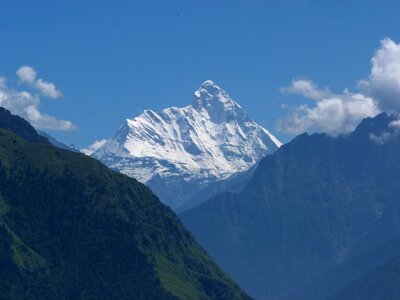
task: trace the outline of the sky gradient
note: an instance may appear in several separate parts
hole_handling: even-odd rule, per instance
[[[145,109],[159,110],[171,106],[186,106],[192,101],[193,93],[204,80],[211,79],[228,92],[252,117],[286,143],[294,134],[276,131],[278,122],[286,113],[281,104],[293,105],[305,102],[304,95],[283,93],[281,88],[290,85],[293,79],[306,78],[312,80],[321,87],[329,87],[331,92],[340,93],[346,88],[356,92],[359,81],[370,74],[371,60],[383,39],[387,37],[398,43],[400,39],[400,2],[396,1],[310,1],[135,1],[17,1],[0,0],[0,75],[7,78],[7,85],[14,89],[25,89],[16,73],[21,66],[32,66],[37,72],[36,81],[27,82],[31,89],[38,88],[39,80],[54,84],[63,96],[41,98],[40,111],[63,120],[70,120],[78,127],[69,131],[47,131],[61,141],[83,147],[97,140],[110,137],[126,118],[135,117]]]

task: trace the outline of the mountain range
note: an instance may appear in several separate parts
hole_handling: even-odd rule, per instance
[[[126,120],[111,139],[93,153],[93,157],[98,159],[111,168],[117,170],[146,184],[159,196],[162,201],[173,209],[177,209],[185,205],[189,208],[208,198],[211,194],[204,192],[202,197],[197,196],[197,200],[190,200],[207,187],[217,182],[229,179],[247,171],[267,154],[272,153],[281,146],[280,142],[268,131],[253,121],[243,109],[223,90],[214,83],[209,80],[204,82],[194,94],[194,99],[192,104],[183,108],[171,107],[158,112],[147,110],[138,117]],[[213,190],[220,190],[217,184]],[[195,204],[189,206],[187,202]]]
[[[172,211],[162,203],[146,186],[127,176],[110,170],[100,162],[85,155],[55,147],[45,138],[38,134],[29,123],[0,108],[0,299],[250,299],[213,261],[197,243]]]
[[[93,154],[111,167],[128,175],[110,170],[97,160],[77,152],[44,133],[39,134],[28,122],[0,108],[0,268],[5,271],[0,274],[0,298],[65,299],[88,298],[122,299],[251,299],[246,293],[256,299],[305,300],[334,299],[397,299],[400,294],[400,207],[399,200],[400,157],[400,120],[398,115],[382,113],[373,118],[365,118],[352,133],[335,136],[324,134],[302,134],[283,146],[267,131],[250,119],[237,103],[211,81],[205,81],[196,93],[193,103],[186,108],[170,108],[158,113],[147,111],[123,125],[115,136]],[[166,198],[164,206],[150,189],[132,177],[140,178]],[[180,220],[168,206],[180,212]],[[244,292],[229,276],[244,288]]]
[[[385,252],[385,246],[379,247],[397,238],[400,233],[399,179],[400,175],[400,135],[398,116],[382,113],[373,118],[364,119],[352,133],[335,137],[324,134],[300,135],[260,161],[252,177],[244,189],[238,193],[230,192],[220,194],[193,209],[183,212],[180,216],[186,226],[205,249],[250,295],[257,299],[326,299],[334,296],[336,292],[380,264],[400,254],[398,247],[392,245],[389,252]],[[371,256],[362,256],[373,249],[378,249]],[[368,260],[362,257],[375,257]]]

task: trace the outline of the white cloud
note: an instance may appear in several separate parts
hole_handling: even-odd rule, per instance
[[[381,110],[399,112],[400,110],[400,44],[396,43],[393,40],[386,38],[381,41],[381,45],[374,55],[371,59],[372,67],[369,76],[367,80],[360,80],[358,84],[362,91],[375,98],[379,103]]]
[[[19,68],[16,73],[19,78],[21,82],[32,84],[36,81],[37,74],[35,70],[31,67],[27,66],[23,66]]]
[[[11,113],[21,116],[30,122],[36,129],[48,129],[65,131],[75,129],[76,127],[71,121],[65,120],[59,120],[52,116],[42,113],[39,109],[41,99],[39,95],[25,91],[21,91],[8,87],[5,77],[0,77],[0,106],[10,110]],[[36,73],[33,68],[23,68],[25,67],[19,69],[17,73],[20,80],[26,82],[34,82],[36,85]]]
[[[284,87],[281,89],[282,92],[290,94],[298,94],[311,99],[318,100],[331,94],[330,90],[327,88],[322,89],[318,89],[317,85],[313,82],[311,80],[305,79],[300,79],[296,80],[292,80],[292,82],[290,86]]]
[[[359,83],[359,87],[378,101],[381,108],[386,111],[394,111],[398,112],[400,109],[400,44],[397,44],[390,39],[387,38],[381,41],[381,47],[376,52],[371,60],[372,66],[369,76],[367,80],[361,80]]]
[[[28,66],[23,66],[18,69],[16,73],[19,79],[22,83],[25,83],[36,89],[40,91],[44,96],[52,98],[58,98],[62,96],[62,94],[56,87],[53,83],[49,82],[47,82],[42,79],[41,78],[37,79],[37,73],[32,67]]]
[[[315,83],[307,79],[303,79],[295,80],[287,87],[282,88],[282,91],[289,94],[296,94],[309,99],[315,100],[315,102],[292,107],[288,106],[283,106],[290,112],[287,116],[278,122],[278,130],[285,131],[293,134],[297,134],[306,131],[315,131],[319,132],[323,131],[332,134],[337,134],[352,131],[354,128],[363,118],[375,115],[381,111],[400,112],[400,45],[390,39],[386,38],[381,41],[380,47],[375,53],[371,60],[372,67],[368,78],[357,82],[360,92],[354,93],[347,90],[339,94],[334,94],[327,88],[319,89]]]
[[[107,139],[103,139],[101,140],[95,141],[93,144],[85,148],[79,150],[83,153],[89,156],[105,144],[108,140]]]
[[[392,121],[389,125],[389,127],[394,128],[396,130],[400,130],[400,119],[399,119]]]
[[[66,131],[74,129],[76,129],[76,127],[71,121],[65,120],[57,120],[56,118],[46,114],[42,114],[38,109],[38,108],[34,106],[30,106],[25,109],[27,118],[31,123],[34,127],[42,129],[50,129],[55,130]]]
[[[383,144],[392,139],[398,136],[400,132],[400,119],[396,119],[396,120],[390,122],[389,125],[389,132],[383,132],[382,134],[378,135],[376,135],[372,133],[369,134],[369,138],[373,141],[379,144]],[[399,118],[399,114],[395,117]]]
[[[306,131],[319,132],[326,132],[333,135],[352,131],[363,118],[376,115],[380,111],[375,101],[370,97],[357,93],[352,93],[347,90],[340,94],[334,94],[328,88],[320,89],[313,81],[302,79],[300,80],[294,80],[290,86],[283,88],[286,93],[297,94],[316,101],[311,104],[304,104],[292,107],[286,105],[284,108],[290,112],[284,119],[278,121],[277,129],[281,131],[285,131],[292,134],[298,134]]]
[[[61,92],[60,91],[56,89],[55,85],[53,83],[47,82],[41,79],[38,79],[35,84],[36,88],[41,91],[44,96],[52,98],[58,98],[62,96]]]

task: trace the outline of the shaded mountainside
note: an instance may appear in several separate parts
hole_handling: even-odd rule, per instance
[[[249,181],[253,175],[258,164],[256,164],[248,170],[244,172],[236,174],[227,179],[218,181],[210,184],[192,197],[187,200],[183,205],[176,208],[175,210],[177,213],[181,213],[197,206],[213,197],[217,195],[228,191],[233,192],[239,192],[243,190],[247,185]]]
[[[301,135],[261,161],[247,187],[239,194],[229,193],[219,195],[195,208],[181,214],[181,219],[208,253],[251,295],[258,299],[277,299],[289,295],[298,287],[351,258],[399,236],[400,204],[399,200],[400,156],[400,141],[394,115],[381,114],[376,117],[365,119],[354,132],[347,136],[331,137],[324,134]]]
[[[341,264],[334,267],[323,274],[319,274],[317,277],[313,278],[296,290],[290,295],[281,300],[317,300],[330,298],[339,290],[343,288],[348,284],[356,280],[375,268],[394,258],[400,254],[400,238],[396,238],[396,239],[382,244],[359,255],[348,259]]]
[[[127,119],[111,139],[91,155],[110,167],[134,178],[150,187],[163,202],[174,209],[184,205],[191,198],[211,184],[227,179],[236,174],[245,172],[266,155],[275,151],[281,144],[270,132],[252,120],[246,112],[223,90],[211,81],[205,81],[195,93],[194,98],[191,104],[183,108],[171,107],[158,112],[146,110],[140,115],[132,119]]]
[[[31,124],[22,118],[11,114],[9,111],[2,107],[0,107],[0,128],[6,129],[11,131],[15,133],[24,139],[32,143],[51,144],[47,138],[37,134],[36,130],[31,126]]]
[[[94,159],[48,145],[29,143],[8,130],[0,129],[0,270],[0,299],[208,299],[249,299],[238,286],[232,282],[197,244],[172,211],[159,202],[148,188],[127,176],[113,172]]]
[[[329,300],[387,300],[400,299],[400,256],[399,256],[369,272],[365,276],[350,284],[341,290],[333,297]]]

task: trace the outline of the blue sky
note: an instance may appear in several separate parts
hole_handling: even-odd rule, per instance
[[[346,88],[356,92],[358,82],[370,74],[371,60],[382,39],[387,37],[396,42],[400,42],[400,1],[209,1],[205,0],[159,1],[36,1],[0,0],[0,75],[6,78],[10,89],[34,88],[32,82],[25,88],[15,73],[22,65],[32,66],[44,81],[54,83],[63,97],[41,97],[40,111],[60,119],[72,121],[79,128],[69,131],[48,131],[57,139],[83,147],[98,139],[110,137],[125,119],[134,117],[147,108],[157,110],[170,106],[186,106],[192,101],[193,93],[204,80],[211,79],[227,91],[257,121],[286,143],[294,133],[277,132],[277,122],[288,113],[281,108],[282,104],[295,105],[308,102],[301,93],[282,93],[281,88],[290,85],[293,79],[311,79],[321,87],[329,87],[331,92],[340,93]]]

